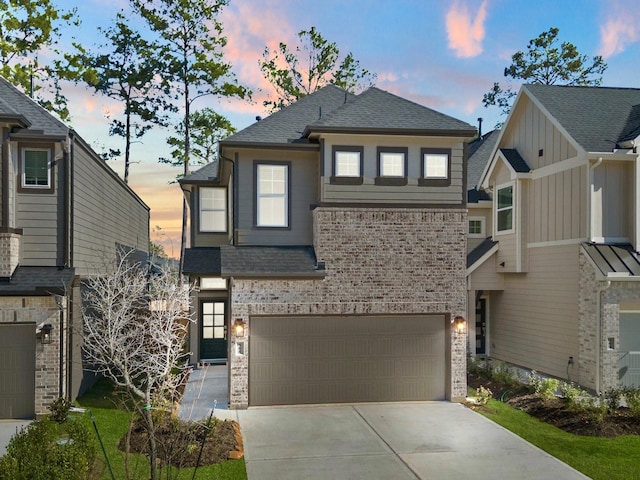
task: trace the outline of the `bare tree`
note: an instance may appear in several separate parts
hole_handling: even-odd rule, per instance
[[[188,313],[190,292],[175,273],[168,270],[149,269],[144,265],[132,262],[129,254],[115,262],[111,272],[105,275],[89,278],[83,300],[84,336],[87,361],[94,371],[101,374],[123,389],[133,401],[134,407],[143,420],[149,439],[149,458],[152,480],[157,478],[157,450],[154,421],[151,409],[171,409],[175,400],[174,395],[186,372],[186,355],[184,343],[190,318]]]

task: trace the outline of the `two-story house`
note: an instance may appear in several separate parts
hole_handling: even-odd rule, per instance
[[[228,361],[231,407],[284,404],[451,399],[460,399],[466,395],[466,296],[465,279],[466,223],[465,146],[476,130],[468,124],[374,87],[356,96],[329,85],[220,142],[220,160],[180,180],[191,207],[191,248],[185,252],[184,270],[199,287],[195,304],[198,329],[190,334],[194,362],[217,358]]]
[[[0,418],[19,418],[48,413],[46,406],[60,396],[74,399],[83,388],[83,368],[81,354],[82,305],[81,300],[82,278],[105,271],[105,263],[113,259],[119,247],[148,251],[149,231],[149,208],[76,133],[0,77],[0,189],[2,193],[0,205]]]
[[[638,156],[640,137],[640,89],[525,85],[521,90],[476,186],[491,197],[491,218],[486,221],[488,238],[470,252],[468,266],[469,299],[474,299],[476,310],[481,311],[480,299],[484,301],[485,331],[471,332],[472,351],[484,353],[494,358],[575,382],[596,391],[628,385],[640,386],[640,191],[640,166]],[[477,341],[485,341],[486,349],[478,348]]]

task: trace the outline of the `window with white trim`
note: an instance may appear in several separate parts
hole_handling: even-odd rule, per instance
[[[445,153],[425,153],[423,158],[424,164],[424,179],[435,179],[440,180],[448,178],[448,173],[449,155]]]
[[[497,232],[507,233],[513,231],[514,225],[513,221],[514,217],[514,184],[509,184],[496,189],[496,228]]]
[[[200,200],[199,204],[200,210],[200,215],[199,228],[201,232],[218,232],[223,233],[227,231],[227,192],[226,188],[218,187],[200,187]]]
[[[361,152],[357,151],[335,151],[335,177],[361,177]]]
[[[485,217],[468,217],[468,236],[471,238],[485,238]]]
[[[48,189],[52,188],[51,173],[51,150],[47,148],[22,148],[22,157],[21,186],[24,188],[29,188]]]
[[[405,177],[405,154],[402,152],[380,152],[379,157],[379,169],[381,177]]]
[[[289,177],[288,165],[278,164],[257,164],[256,169],[256,226],[261,227],[288,227],[289,223],[289,196],[288,175]]]

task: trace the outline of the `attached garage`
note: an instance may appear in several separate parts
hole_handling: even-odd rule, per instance
[[[0,418],[33,418],[35,410],[35,355],[36,341],[35,326],[32,322],[28,324],[0,324]]]
[[[445,398],[446,370],[445,315],[411,315],[407,316],[324,316],[250,317],[249,378],[249,406],[268,405],[441,400]]]

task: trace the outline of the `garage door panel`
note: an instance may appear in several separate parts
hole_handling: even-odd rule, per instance
[[[384,401],[432,400],[444,398],[445,358],[443,316],[410,317],[260,317],[251,319],[249,382],[250,405]]]
[[[0,325],[0,418],[29,418],[34,415],[35,383],[35,324],[22,324],[12,325]]]

